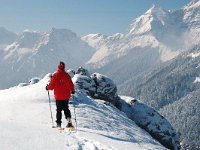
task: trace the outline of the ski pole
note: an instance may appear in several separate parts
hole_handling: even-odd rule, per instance
[[[73,99],[74,111],[75,118],[76,128],[76,132],[77,130],[77,122],[76,118],[75,105],[75,97],[73,93],[73,97],[72,95]]]
[[[49,104],[51,116],[52,124],[52,128],[55,128],[53,120],[53,117],[52,112],[50,99],[49,90],[48,91]]]

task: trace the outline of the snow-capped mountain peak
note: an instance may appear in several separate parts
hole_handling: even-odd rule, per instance
[[[90,34],[83,37],[81,39],[85,41],[91,46],[97,48],[99,44],[100,45],[101,45],[107,37],[108,36],[98,33],[94,34]]]
[[[27,48],[34,49],[35,45],[38,44],[38,43],[42,37],[43,35],[43,33],[37,31],[31,30],[25,29],[27,30],[25,30],[20,34],[19,35],[18,40],[17,38],[17,42],[19,46],[19,47],[23,48]]]
[[[143,34],[147,32],[151,31],[155,29],[159,29],[167,23],[170,19],[169,20],[170,16],[168,15],[170,15],[169,11],[165,10],[162,8],[156,5],[153,5],[148,11],[141,16],[134,20],[129,29],[129,33],[134,34]]]
[[[108,37],[100,33],[95,33],[97,34],[88,34],[88,35],[83,37],[83,39],[88,37],[89,38],[97,39],[101,38],[105,38]]]
[[[151,8],[148,10],[147,10],[145,14],[148,14],[153,16],[157,15],[155,16],[160,15],[161,15],[161,16],[166,14],[167,13],[169,12],[167,11],[161,7],[157,5],[153,4]]]
[[[62,29],[52,28],[49,34],[50,38],[50,40],[57,40],[61,41],[59,40],[63,41],[68,42],[68,41],[77,37],[76,33],[75,33],[70,30],[66,29]]]

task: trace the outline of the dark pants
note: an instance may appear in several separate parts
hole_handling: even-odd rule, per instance
[[[56,100],[57,112],[56,116],[57,120],[56,119],[57,124],[61,124],[62,123],[61,119],[62,121],[62,109],[64,112],[66,120],[67,118],[71,118],[71,113],[69,109],[68,102],[70,101],[66,100]]]

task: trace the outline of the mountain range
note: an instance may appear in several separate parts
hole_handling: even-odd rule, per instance
[[[61,60],[65,61],[68,68],[78,68],[82,64],[83,64],[91,57],[95,50],[89,46],[83,41],[73,32],[69,30],[65,29],[57,29],[53,28],[50,32],[46,33],[38,32],[37,31],[25,30],[21,33],[17,35],[13,34],[8,31],[4,29],[0,29],[0,37],[6,37],[4,41],[1,42],[0,57],[1,55],[0,65],[1,71],[0,75],[0,79],[1,83],[0,88],[7,88],[11,86],[15,85],[20,82],[28,82],[28,78],[29,79],[35,76],[40,78],[48,72],[53,72],[57,67],[57,63]],[[23,78],[21,77],[23,73]]]
[[[184,51],[191,49],[192,47],[200,42],[198,37],[200,32],[199,28],[200,16],[200,2],[195,0],[190,2],[190,3],[179,10],[166,10],[158,6],[153,5],[148,11],[141,16],[135,19],[130,26],[127,33],[118,33],[111,36],[107,36],[99,34],[90,34],[81,38],[89,43],[89,45],[97,49],[97,51],[87,63],[87,65],[93,69],[106,74],[109,76],[113,77],[114,81],[119,85],[125,81],[135,77],[148,71],[155,68],[158,65],[174,58]]]
[[[16,84],[16,73],[20,72],[24,74],[26,80],[34,76],[41,76],[45,74],[45,72],[51,72],[57,67],[53,66],[60,60],[65,60],[69,68],[76,68],[85,64],[90,70],[94,70],[112,77],[115,82],[119,85],[123,84],[125,81],[142,74],[154,68],[158,65],[174,58],[184,51],[186,51],[200,42],[198,37],[200,32],[199,27],[199,18],[200,20],[199,9],[200,5],[198,0],[194,0],[179,10],[166,10],[158,6],[154,5],[142,15],[134,20],[126,33],[119,33],[109,36],[99,34],[90,34],[85,36],[80,39],[75,33],[69,30],[52,28],[52,30],[48,32],[41,32],[28,30],[24,30],[22,33],[16,34],[6,30],[5,28],[0,28],[0,55],[2,59],[0,63],[1,70],[3,69],[0,75],[3,76],[7,75],[9,79],[0,79],[1,83],[0,88],[8,88],[8,87]],[[41,68],[41,64],[46,66]],[[42,56],[45,59],[41,59]],[[17,68],[14,70],[11,68]],[[35,74],[32,72],[38,72]]]

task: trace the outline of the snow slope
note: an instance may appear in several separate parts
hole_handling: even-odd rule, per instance
[[[76,105],[76,110],[78,125],[78,131],[75,133],[61,132],[56,129],[51,128],[51,123],[48,100],[47,92],[44,88],[49,79],[48,74],[38,83],[23,87],[15,87],[5,90],[0,90],[0,114],[1,112],[0,121],[0,130],[1,128],[0,140],[1,150],[31,150],[35,149],[40,150],[46,149],[51,150],[60,149],[58,150],[70,149],[81,150],[79,149],[88,150],[95,150],[99,149],[110,150],[133,149],[137,150],[142,149],[146,150],[147,149],[157,150],[166,149],[159,144],[159,143],[152,139],[150,135],[140,128],[123,113],[111,106],[106,105],[101,101],[92,99],[81,92],[77,90],[74,99],[73,99]],[[52,99],[51,105],[52,103],[53,116],[55,120],[55,104]],[[69,104],[73,115],[73,104]],[[53,97],[52,92],[50,92],[51,98]],[[65,125],[66,121],[62,124]]]
[[[117,108],[121,111],[125,113],[127,117],[134,121],[137,125],[146,131],[155,139],[161,143],[161,144],[169,149],[180,149],[180,144],[179,135],[169,122],[162,116],[152,108],[141,102],[132,97],[123,96],[123,97],[119,96],[117,92],[117,87],[115,83],[111,79],[104,75],[97,73],[90,74],[89,71],[82,67],[77,70],[76,73],[73,77],[73,81],[76,87],[89,96],[90,96],[95,99],[101,99],[107,105],[112,105]]]

